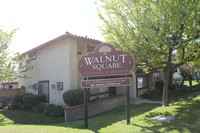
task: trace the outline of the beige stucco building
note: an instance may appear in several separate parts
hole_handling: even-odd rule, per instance
[[[78,61],[83,54],[87,54],[87,52],[92,52],[97,45],[101,43],[100,41],[92,39],[85,37],[74,35],[68,32],[65,33],[65,34],[51,40],[22,54],[24,56],[28,54],[30,58],[29,65],[33,67],[31,70],[21,73],[22,75],[26,75],[30,78],[19,78],[19,87],[23,86],[26,88],[26,92],[36,94],[42,94],[46,95],[46,101],[52,104],[57,104],[61,105],[66,106],[63,100],[62,96],[65,91],[72,89],[76,89],[80,88],[81,84],[80,85],[82,78],[77,69],[77,65]],[[144,74],[136,74],[138,73],[132,75],[132,84],[130,87],[130,99],[136,99],[140,95],[141,91],[147,89],[154,89],[153,82],[150,82],[157,76],[153,73],[148,75]],[[91,95],[91,100],[94,99],[113,95],[124,94],[125,92],[125,87],[106,87],[102,88],[90,89]]]

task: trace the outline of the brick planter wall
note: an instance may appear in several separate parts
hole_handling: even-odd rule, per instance
[[[96,102],[94,102],[88,103],[88,116],[92,116],[98,114],[109,111],[117,107],[118,107],[122,106],[126,104],[126,99],[125,95],[120,95],[122,96],[118,96],[101,100],[100,100]],[[83,104],[81,105],[65,108],[65,122],[75,121],[76,120],[83,119],[84,117],[84,106]]]
[[[25,88],[19,88],[17,89],[12,89],[0,90],[0,103],[5,104],[6,104],[13,100],[15,96],[15,95],[20,94],[24,94],[25,92]]]

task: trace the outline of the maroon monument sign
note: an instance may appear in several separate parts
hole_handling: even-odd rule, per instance
[[[88,129],[88,124],[87,103],[87,88],[103,87],[114,86],[126,86],[126,101],[127,107],[126,105],[127,115],[127,124],[130,124],[130,120],[129,101],[129,94],[130,78],[127,78],[127,75],[130,74],[133,67],[135,63],[133,58],[129,52],[127,52],[120,50],[116,50],[114,46],[110,44],[106,43],[102,43],[95,48],[94,52],[82,56],[78,63],[78,69],[82,76],[86,79],[86,77],[94,77],[105,76],[122,75],[126,75],[126,78],[116,78],[108,79],[88,80],[82,80],[81,86],[84,87],[84,127]]]
[[[99,45],[95,48],[94,52],[82,56],[78,63],[78,69],[82,76],[85,77],[91,77],[104,76],[119,75],[123,75],[130,74],[130,72],[132,69],[134,65],[134,60],[130,53],[125,51],[120,50],[116,50],[114,46],[110,44],[106,43],[104,43]]]

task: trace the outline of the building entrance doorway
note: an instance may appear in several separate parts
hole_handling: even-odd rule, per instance
[[[38,84],[38,94],[41,95],[45,95],[45,101],[48,102],[49,102],[49,81],[39,81]]]

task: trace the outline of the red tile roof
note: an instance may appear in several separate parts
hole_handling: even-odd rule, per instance
[[[36,52],[41,49],[45,47],[49,46],[55,43],[65,39],[68,38],[81,41],[85,41],[90,42],[96,44],[98,44],[103,43],[99,40],[91,39],[92,38],[87,38],[87,36],[85,37],[74,35],[68,32],[66,32],[66,33],[51,40],[36,47],[30,50],[23,53],[22,56],[24,56],[24,55]]]

